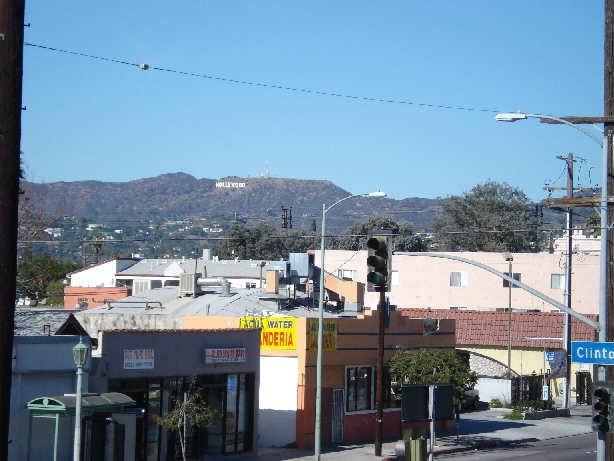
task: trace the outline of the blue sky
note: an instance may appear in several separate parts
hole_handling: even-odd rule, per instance
[[[540,124],[536,119],[507,124],[494,121],[497,111],[522,111],[535,114],[596,116],[603,114],[603,0],[572,1],[298,1],[101,1],[92,2],[27,0],[25,42],[134,64],[148,63],[150,70],[26,45],[24,53],[22,148],[30,179],[39,182],[88,180],[125,181],[179,171],[201,178],[218,179],[229,176],[255,176],[264,171],[267,156],[270,174],[278,177],[329,180],[354,194],[384,189],[392,199],[457,195],[489,179],[521,187],[533,201],[547,197],[543,183],[558,180],[565,164],[556,158],[571,153],[588,161],[575,166],[580,186],[601,184],[601,150],[594,141],[570,127]],[[229,82],[233,80],[392,101],[378,102]],[[197,76],[157,70],[152,67],[189,73]],[[448,109],[431,106],[446,106],[476,110]]]

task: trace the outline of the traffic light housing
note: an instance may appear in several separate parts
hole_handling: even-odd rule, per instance
[[[592,412],[592,422],[593,430],[606,433],[614,430],[611,423],[611,399],[612,391],[614,388],[614,382],[604,381],[595,381],[592,386],[593,402],[594,402]]]
[[[390,283],[392,255],[392,230],[373,230],[368,232],[367,248],[368,250],[367,264],[368,268],[367,279],[367,290],[370,292],[386,292],[390,291]]]

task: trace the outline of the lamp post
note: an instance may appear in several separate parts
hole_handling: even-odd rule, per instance
[[[604,136],[603,141],[585,129],[567,120],[553,116],[534,114],[525,114],[521,112],[515,113],[502,113],[495,116],[496,121],[512,122],[529,118],[537,118],[549,120],[570,126],[584,133],[596,142],[602,149],[602,179],[600,209],[601,227],[600,266],[600,278],[599,321],[600,326],[598,338],[600,342],[606,342],[607,314],[607,263],[608,195],[607,190],[609,161],[609,145],[608,138]],[[598,432],[597,455],[597,461],[605,461],[606,446],[604,433]],[[569,345],[566,349],[567,361],[566,394],[568,400],[568,395],[570,375],[570,350]],[[570,341],[570,317],[566,315],[566,343]],[[605,369],[602,365],[598,370],[598,380],[605,380]],[[569,297],[571,294],[571,287],[567,278],[566,283]]]
[[[508,341],[508,350],[507,371],[508,379],[511,379],[512,375],[511,374],[511,330],[512,294],[512,290],[513,284],[508,281]],[[505,260],[509,262],[509,275],[512,279],[513,277],[512,267],[513,257],[510,252],[503,252],[502,255]]]
[[[88,347],[83,342],[80,336],[80,341],[73,349],[73,355],[75,364],[77,368],[77,389],[76,396],[75,419],[74,448],[74,452],[73,461],[80,461],[81,443],[81,420],[82,398],[82,383],[83,367],[86,361],[88,353]]]
[[[322,210],[321,239],[321,254],[320,275],[319,298],[318,321],[318,342],[317,355],[316,378],[316,412],[314,434],[315,461],[320,461],[321,447],[321,418],[322,396],[322,358],[323,336],[323,314],[324,308],[323,304],[324,294],[324,279],[325,241],[326,213],[339,203],[349,199],[362,196],[375,197],[385,197],[387,193],[380,191],[376,192],[351,195],[336,202],[327,208],[323,203]]]

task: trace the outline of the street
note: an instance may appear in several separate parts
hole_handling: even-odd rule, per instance
[[[543,461],[590,461],[594,461],[596,457],[596,437],[594,433],[580,435],[527,443],[501,448],[436,455],[434,459],[443,460],[453,460],[458,461],[463,460],[472,461],[477,460],[481,461],[502,460]]]

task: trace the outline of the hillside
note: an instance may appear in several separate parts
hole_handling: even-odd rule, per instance
[[[352,194],[329,181],[270,178],[249,178],[229,177],[218,180],[210,179],[198,179],[186,173],[172,173],[126,182],[76,181],[41,184],[29,183],[33,190],[46,190],[48,208],[54,208],[59,201],[65,201],[72,215],[86,218],[90,221],[125,221],[194,216],[236,216],[242,221],[252,224],[264,221],[280,228],[282,207],[292,208],[293,229],[308,229],[313,217],[320,221],[323,203],[329,205]],[[375,214],[390,214],[398,220],[404,219],[413,222],[417,231],[426,229],[438,212],[437,201],[433,199],[409,198],[401,200],[361,197],[340,204],[327,217],[327,228],[334,232],[343,230],[355,222]]]

